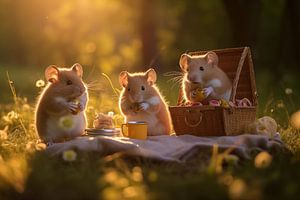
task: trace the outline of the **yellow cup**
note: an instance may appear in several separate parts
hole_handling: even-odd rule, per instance
[[[147,124],[146,122],[134,121],[130,121],[125,124],[122,124],[121,128],[124,136],[127,137],[135,139],[143,139],[141,140],[147,139]]]

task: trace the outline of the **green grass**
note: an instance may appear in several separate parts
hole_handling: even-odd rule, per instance
[[[168,163],[160,163],[140,158],[125,157],[119,154],[103,156],[96,152],[85,153],[77,152],[76,160],[72,162],[66,161],[60,156],[50,157],[43,151],[45,147],[41,144],[34,130],[34,123],[33,119],[34,103],[28,102],[27,98],[13,97],[8,89],[7,95],[11,102],[4,104],[0,104],[1,109],[0,114],[1,119],[0,124],[1,135],[0,140],[0,199],[297,199],[300,195],[300,187],[298,181],[300,177],[300,132],[291,127],[288,122],[290,114],[289,110],[290,102],[283,100],[284,107],[277,107],[278,100],[271,98],[265,108],[261,108],[261,113],[272,115],[281,125],[281,134],[291,153],[280,153],[274,154],[270,166],[263,168],[254,166],[255,153],[251,160],[239,160],[237,164],[233,162],[214,163],[210,158],[212,152],[203,153],[184,164]],[[117,99],[111,89],[98,92],[92,92],[88,109],[88,116],[90,125],[95,112],[107,112],[112,110],[118,114]],[[176,101],[177,94],[161,81],[159,85],[169,101],[174,105]],[[35,88],[35,80],[31,85],[38,94],[39,89]],[[274,111],[270,112],[271,106]]]

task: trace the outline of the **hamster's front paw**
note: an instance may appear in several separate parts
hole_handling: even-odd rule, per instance
[[[144,111],[148,109],[149,108],[149,104],[147,103],[140,103],[139,108],[140,106],[140,110]]]
[[[67,103],[69,111],[73,114],[77,114],[80,110],[78,109],[80,109],[78,104],[74,102],[68,102],[68,105]]]
[[[209,86],[211,87],[208,87],[203,89],[203,94],[204,92],[205,97],[207,97],[214,91],[213,87]]]
[[[84,105],[81,104],[81,103],[78,103],[77,107],[78,105],[78,108],[79,111],[84,111],[85,108]]]

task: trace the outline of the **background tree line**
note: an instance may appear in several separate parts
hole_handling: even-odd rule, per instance
[[[140,70],[152,66],[161,72],[179,70],[178,60],[181,53],[189,51],[244,46],[251,46],[258,82],[266,84],[263,80],[267,80],[275,87],[281,87],[294,86],[298,83],[296,75],[299,75],[300,57],[300,11],[300,2],[296,0],[213,0],[209,1],[201,0],[196,1],[190,0],[183,1],[178,0],[62,0],[0,0],[0,68],[10,68],[37,69],[42,72],[45,66],[53,64],[60,66],[69,66],[78,61],[84,66],[88,66],[109,74],[117,74],[121,69]]]

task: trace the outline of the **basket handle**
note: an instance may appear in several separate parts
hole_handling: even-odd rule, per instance
[[[185,119],[184,117],[185,121],[185,124],[188,126],[193,128],[199,126],[199,125],[202,121],[203,114],[201,114],[203,113],[199,111],[198,117],[199,117],[198,121],[195,123],[194,124],[190,123],[188,119],[187,120],[187,116],[191,114],[191,112],[195,111],[196,110],[187,109],[185,112]]]
[[[244,47],[240,60],[238,66],[235,78],[233,82],[231,95],[230,97],[230,101],[235,102],[237,89],[238,84],[240,75],[241,72],[247,55],[248,55],[249,49],[249,47]]]

